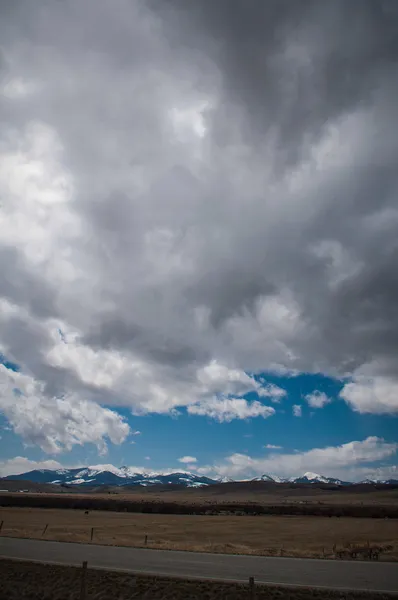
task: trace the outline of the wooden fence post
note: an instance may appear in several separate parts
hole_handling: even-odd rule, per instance
[[[85,600],[86,596],[86,585],[87,565],[87,560],[82,563],[81,583],[80,596],[80,600]]]
[[[94,529],[94,527],[92,527],[91,530],[91,541],[93,541]]]
[[[254,577],[250,577],[249,580],[249,596],[250,600],[254,600],[255,598],[255,588]]]
[[[42,537],[44,536],[48,527],[48,524],[46,524],[44,528],[42,533]]]

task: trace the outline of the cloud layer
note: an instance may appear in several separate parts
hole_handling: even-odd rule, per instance
[[[349,379],[340,396],[357,412],[397,413],[398,278],[396,136],[398,77],[397,9],[394,0],[355,3],[304,0],[300,5],[282,0],[219,1],[98,0],[23,3],[18,1],[0,7],[0,304],[0,351],[29,378],[29,391],[17,397],[9,386],[0,406],[18,434],[52,453],[89,440],[101,447],[106,437],[119,444],[128,435],[128,427],[110,406],[129,406],[136,415],[148,412],[172,413],[180,407],[221,420],[271,415],[274,409],[265,403],[283,399],[283,393],[247,374],[262,372],[320,372]],[[259,399],[249,403],[243,396],[254,391]]]
[[[189,406],[187,410],[189,414],[196,415],[207,416],[215,419],[221,422],[229,422],[235,419],[245,419],[253,417],[260,417],[267,418],[275,414],[275,408],[264,405],[257,401],[249,402],[247,400],[235,398],[221,399],[213,398],[213,399]]]
[[[58,462],[54,460],[34,461],[23,457],[17,456],[8,460],[0,461],[0,477],[5,477],[9,475],[14,475],[31,471],[37,469],[49,469],[53,470],[62,468],[62,465]]]
[[[361,479],[374,474],[376,478],[389,477],[396,473],[396,466],[380,468],[374,465],[379,461],[393,457],[398,449],[398,443],[388,443],[383,439],[372,436],[360,441],[353,441],[337,446],[322,448],[314,448],[308,451],[284,454],[279,452],[271,454],[267,453],[265,457],[257,458],[237,453],[228,456],[223,463],[197,469],[201,472],[215,476],[229,476],[237,479],[257,476],[268,473],[275,473],[280,476],[290,477],[300,475],[307,471],[312,471],[329,476],[339,477],[348,481]]]
[[[398,466],[384,463],[394,457],[398,450],[398,443],[389,443],[375,436],[370,436],[364,440],[348,442],[338,446],[333,446],[292,453],[282,453],[280,446],[268,444],[264,447],[268,452],[262,457],[253,457],[246,454],[234,453],[218,463],[202,466],[196,457],[185,455],[176,460],[191,472],[216,478],[227,476],[237,480],[250,478],[272,473],[282,477],[299,476],[308,471],[314,471],[324,475],[337,477],[347,481],[358,481],[369,477],[382,480],[391,478],[398,479]],[[33,461],[23,457],[16,457],[12,459],[0,461],[0,476],[25,472],[34,469],[55,469],[64,467],[58,462],[53,460]],[[117,467],[109,464],[91,465],[93,469],[118,472]],[[131,466],[129,471],[137,473],[154,473],[149,467]],[[159,469],[155,473],[181,472],[181,467],[175,466],[165,469]],[[151,457],[145,457],[148,461]]]

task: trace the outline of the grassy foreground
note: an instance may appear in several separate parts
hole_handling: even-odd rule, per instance
[[[199,580],[185,580],[181,579],[129,574],[90,569],[87,570],[85,600],[128,600],[132,599],[163,600],[314,600],[390,600],[396,595],[361,592],[349,592],[304,588],[255,585],[254,594],[250,592],[249,585]],[[0,560],[0,600],[80,600],[82,569],[75,567],[68,567],[9,560]]]
[[[94,511],[87,513],[77,510],[21,508],[0,508],[0,521],[3,525],[0,535],[52,540],[140,547],[145,545],[147,535],[147,546],[152,548],[277,556],[328,558],[338,557],[340,551],[344,551],[344,558],[349,558],[350,548],[380,547],[385,549],[380,555],[379,560],[398,560],[398,519],[337,518],[290,516],[233,516],[171,515],[124,513]],[[357,559],[364,558],[358,554]]]

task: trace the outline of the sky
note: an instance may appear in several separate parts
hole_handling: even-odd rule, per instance
[[[398,143],[398,7],[395,0],[267,0],[35,0],[0,0],[0,476],[56,466],[126,465],[149,471],[186,470],[214,477],[251,478],[267,472],[289,477],[311,471],[348,480],[398,477],[398,180],[397,169]]]

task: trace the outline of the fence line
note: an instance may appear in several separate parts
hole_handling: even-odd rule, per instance
[[[85,600],[86,596],[86,592],[87,566],[87,561],[84,561],[82,564],[81,580],[80,599],[81,600]]]
[[[250,577],[249,580],[249,598],[250,600],[254,600],[255,598],[255,586],[254,577]]]

